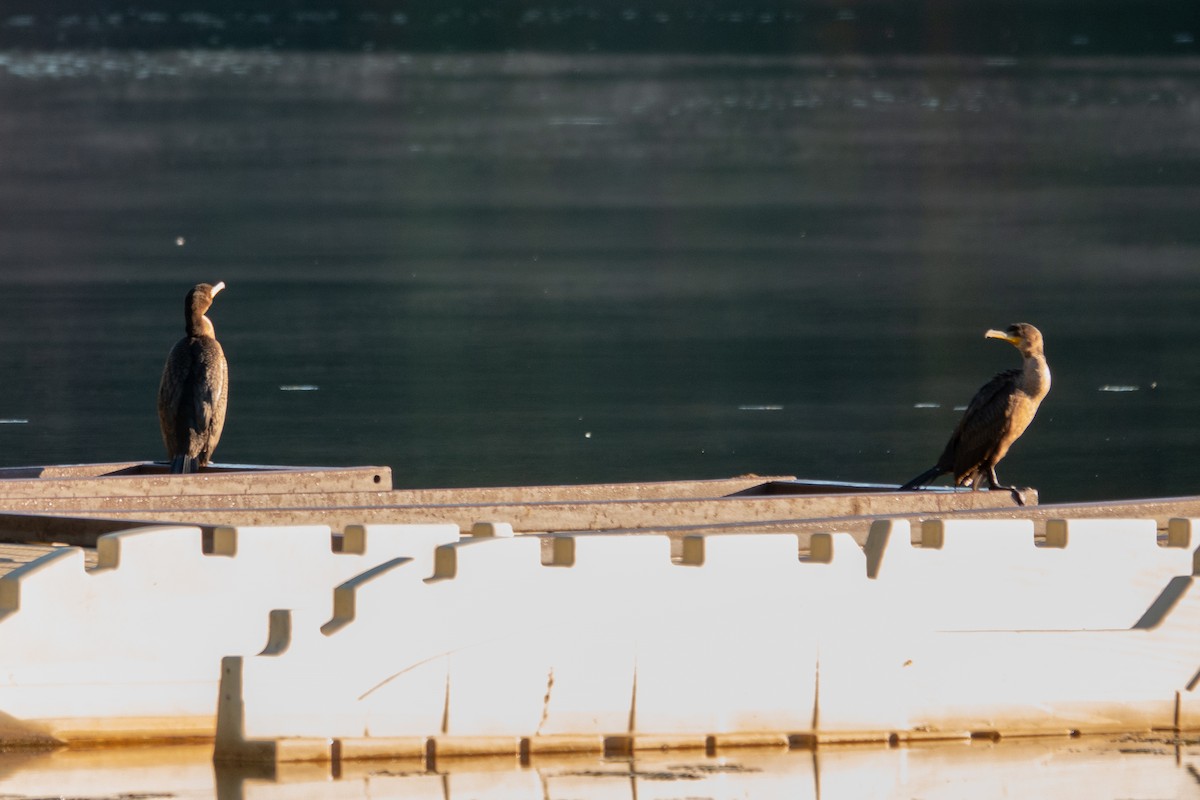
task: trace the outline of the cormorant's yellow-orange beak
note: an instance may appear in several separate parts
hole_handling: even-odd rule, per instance
[[[1003,331],[992,329],[985,332],[985,338],[990,338],[1003,339],[1011,344],[1016,345],[1021,342],[1021,338]]]

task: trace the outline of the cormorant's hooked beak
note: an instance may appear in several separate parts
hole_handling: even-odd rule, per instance
[[[1023,340],[1019,336],[995,329],[990,329],[985,332],[985,338],[989,338],[1002,339],[1014,345],[1018,345]]]
[[[217,294],[226,287],[225,282],[221,281],[214,285],[213,284],[210,294],[211,296],[215,296]]]

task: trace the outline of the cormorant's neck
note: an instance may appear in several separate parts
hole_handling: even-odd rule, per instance
[[[1047,362],[1043,354],[1039,352],[1027,354],[1024,359],[1022,380],[1023,388],[1030,396],[1034,397],[1040,401],[1049,391],[1051,383],[1051,373]]]
[[[215,330],[210,320],[203,313],[195,313],[188,319],[187,332],[189,337],[207,336],[215,339]]]

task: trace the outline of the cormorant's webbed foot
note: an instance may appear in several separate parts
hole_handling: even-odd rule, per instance
[[[989,468],[988,476],[989,489],[1002,489],[1010,492],[1014,500],[1018,506],[1025,506],[1023,497],[1016,487],[1000,484],[996,476],[994,466]]]

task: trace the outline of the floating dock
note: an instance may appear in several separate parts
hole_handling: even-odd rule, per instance
[[[191,476],[166,476],[161,465],[134,463],[0,471],[0,533],[14,549],[0,595],[0,746],[44,746],[157,741],[206,741],[223,763],[348,762],[361,759],[633,752],[749,746],[811,747],[823,743],[1171,731],[1199,727],[1200,601],[1195,585],[1200,498],[1016,507],[1007,492],[896,491],[891,487],[832,484],[780,476],[640,484],[395,491],[388,468],[216,468]]]
[[[1029,520],[927,522],[914,548],[906,521],[876,523],[863,549],[847,534],[817,534],[807,559],[798,557],[795,536],[726,534],[684,537],[682,558],[672,560],[666,536],[594,535],[471,539],[438,547],[432,574],[418,561],[393,560],[337,588],[329,620],[274,611],[268,645],[259,655],[223,658],[215,756],[220,760],[350,760],[359,758],[598,752],[778,745],[1178,730],[1200,723],[1194,677],[1200,664],[1200,595],[1191,576],[1197,544],[1191,520],[1178,520],[1164,545],[1152,521],[1078,520],[1051,524],[1048,541],[1037,547]]]

